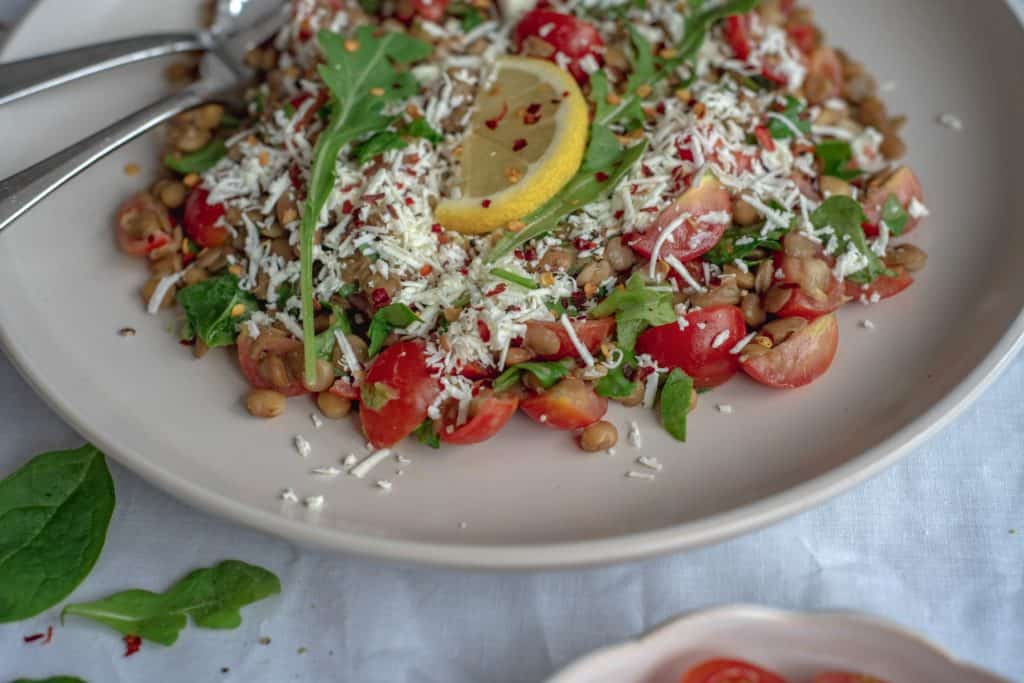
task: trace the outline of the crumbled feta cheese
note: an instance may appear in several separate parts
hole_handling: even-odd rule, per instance
[[[296,450],[301,457],[305,458],[309,457],[312,449],[310,443],[301,435],[295,435],[293,438],[293,443]]]

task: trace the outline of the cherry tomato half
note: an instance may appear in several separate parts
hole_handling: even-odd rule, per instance
[[[142,256],[169,243],[171,239],[171,219],[165,206],[147,193],[138,193],[125,201],[118,210],[115,223],[116,238],[121,249],[131,255]]]
[[[212,247],[221,245],[229,238],[229,232],[225,227],[217,225],[218,220],[225,215],[225,207],[221,204],[208,204],[209,191],[197,186],[190,192],[184,208],[183,223],[187,235],[201,247]]]
[[[838,347],[838,324],[835,314],[829,314],[817,318],[778,345],[764,353],[740,353],[740,367],[755,381],[775,388],[795,388],[809,384],[824,374],[831,365]]]
[[[589,320],[579,320],[572,323],[574,330],[582,345],[592,353],[596,352],[602,342],[608,338],[614,329],[615,321],[612,317]],[[538,360],[558,360],[566,358],[580,358],[579,353],[561,322],[541,321],[531,321],[526,323],[528,328],[544,328],[556,334],[560,342],[560,346],[557,352],[553,354],[538,356]]]
[[[361,398],[360,417],[365,435],[371,444],[377,448],[392,446],[410,434],[427,418],[427,410],[440,391],[438,380],[429,372],[422,344],[411,341],[402,341],[387,347],[370,363],[361,386]]]
[[[673,230],[672,236],[665,239],[659,250],[659,259],[671,255],[683,262],[695,259],[710,250],[721,238],[727,227],[731,224],[732,202],[729,193],[713,175],[704,174],[698,182],[683,193],[674,203],[663,210],[654,221],[643,233],[635,234],[628,240],[629,245],[643,257],[650,259],[664,230]],[[723,220],[701,220],[710,213],[726,216]],[[688,213],[690,217],[680,221]]]
[[[732,50],[737,59],[745,61],[749,58],[752,48],[750,34],[750,25],[749,18],[745,15],[733,15],[726,18],[724,23],[723,30],[724,35]]]
[[[889,298],[903,291],[913,283],[914,279],[902,266],[893,269],[895,274],[891,276],[881,276],[868,285],[862,285],[848,280],[845,284],[845,292],[847,297],[858,300],[862,297],[870,301],[876,294],[879,300]]]
[[[661,367],[679,368],[693,379],[696,388],[708,388],[723,384],[737,372],[739,365],[737,356],[730,353],[730,349],[745,336],[747,331],[742,311],[737,306],[720,306],[692,311],[685,316],[686,326],[682,330],[677,322],[648,329],[639,336],[636,346],[637,354],[649,354]]]
[[[828,672],[817,675],[814,679],[814,683],[886,683],[883,680],[866,674],[858,674],[846,672]]]
[[[447,425],[441,429],[440,437],[443,442],[462,445],[480,443],[496,435],[508,422],[514,414],[519,404],[519,398],[513,394],[507,393],[496,394],[488,388],[472,399],[469,410],[469,421],[449,432]]]
[[[521,50],[528,37],[547,42],[554,50],[550,58],[554,62],[556,54],[562,54],[569,58],[568,69],[580,84],[586,83],[589,77],[578,62],[588,56],[596,60],[598,65],[602,64],[603,40],[595,27],[588,22],[573,16],[547,9],[536,8],[524,15],[514,30],[514,38],[517,48]]]
[[[288,383],[282,387],[276,386],[260,372],[261,365],[269,356],[278,356],[283,362],[285,355],[296,351],[301,352],[303,347],[301,342],[275,329],[262,329],[259,337],[255,339],[249,336],[246,326],[242,326],[242,330],[237,339],[237,352],[241,371],[251,386],[258,389],[272,389],[289,397],[298,396],[308,393],[299,377],[294,376],[291,371],[286,369]]]
[[[608,403],[607,399],[598,395],[589,385],[577,378],[567,377],[543,393],[531,396],[521,401],[520,406],[525,414],[539,423],[555,429],[569,430],[580,429],[600,420],[607,411]]]
[[[703,663],[687,672],[683,677],[681,683],[786,683],[786,681],[778,675],[741,660],[715,659]]]
[[[909,210],[909,207],[915,198],[920,203],[923,199],[923,190],[919,180],[912,170],[905,166],[900,166],[879,186],[869,190],[863,204],[867,220],[863,226],[865,234],[870,237],[879,235],[879,225],[884,205],[890,196],[895,196],[905,210]],[[921,220],[908,215],[908,219],[902,234],[906,234],[918,226]]]

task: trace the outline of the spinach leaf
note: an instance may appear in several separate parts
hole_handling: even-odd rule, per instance
[[[0,482],[0,623],[29,618],[55,605],[73,591],[90,572],[102,549],[115,503],[114,485],[101,452],[89,444],[77,449],[53,452],[37,456]]]
[[[687,416],[690,409],[693,385],[693,380],[679,369],[675,367],[670,373],[662,389],[660,404],[660,411],[662,424],[672,437],[681,442],[686,442],[687,422]]]
[[[325,330],[316,336],[314,340],[314,350],[318,357],[326,360],[330,360],[336,341],[335,331],[341,332],[344,336],[352,333],[352,329],[344,310],[330,303],[326,304],[330,309],[335,319],[333,323]]]
[[[677,318],[672,301],[672,293],[668,291],[659,291],[648,288],[641,273],[636,272],[629,279],[624,288],[614,290],[599,304],[589,311],[589,318],[602,318],[614,314],[616,318],[618,346],[624,351],[632,351],[638,334],[648,326],[656,326],[675,322]]]
[[[846,180],[851,180],[862,174],[860,170],[850,167],[850,163],[853,158],[853,150],[849,143],[841,140],[826,140],[816,145],[815,154],[823,163],[823,175],[830,176]]]
[[[188,322],[194,332],[210,348],[230,345],[235,343],[237,336],[237,324],[258,308],[258,301],[250,294],[240,289],[238,285],[238,278],[230,274],[226,273],[189,286],[178,292],[177,299],[184,311]]]
[[[568,369],[564,363],[556,361],[530,361],[508,367],[505,371],[494,380],[492,387],[495,392],[507,391],[518,385],[523,372],[530,372],[544,388],[550,388],[568,374]]]
[[[211,168],[228,152],[224,140],[217,139],[212,141],[202,148],[188,154],[173,153],[167,154],[164,158],[164,164],[169,168],[183,175],[191,173],[202,173]]]
[[[878,255],[871,251],[861,225],[867,219],[860,204],[849,197],[838,195],[826,199],[810,216],[812,224],[819,230],[829,226],[833,229],[839,244],[840,254],[839,259],[844,258],[851,250],[858,253],[865,264],[854,272],[847,274],[847,279],[864,284],[870,283],[880,276],[890,274]]]
[[[419,442],[432,448],[436,449],[440,449],[440,439],[439,435],[434,428],[434,422],[428,417],[413,433]]]
[[[757,249],[776,251],[782,251],[781,239],[787,232],[786,228],[774,227],[762,235],[762,226],[757,226],[746,228],[734,226],[726,230],[719,242],[703,256],[705,260],[721,267],[737,260],[745,260]]]
[[[133,635],[165,645],[173,645],[190,616],[197,627],[215,629],[235,629],[241,624],[240,608],[281,591],[279,579],[267,570],[235,560],[227,560],[212,567],[193,571],[163,594],[137,589],[120,592],[95,602],[70,604],[63,610],[62,617],[69,615],[85,617],[104,624],[126,635]]]
[[[905,229],[909,216],[896,195],[890,194],[883,205],[881,218],[889,228],[892,235],[897,236],[901,235]]]
[[[805,109],[804,103],[791,95],[786,95],[786,109],[777,115],[788,121],[790,125],[772,116],[768,125],[769,132],[774,139],[786,139],[794,137],[794,127],[805,136],[811,134],[811,122],[798,117]]]
[[[371,321],[368,333],[370,342],[368,350],[368,358],[374,358],[382,348],[388,335],[392,330],[405,327],[421,320],[407,305],[399,303],[394,303],[383,307],[377,311]]]

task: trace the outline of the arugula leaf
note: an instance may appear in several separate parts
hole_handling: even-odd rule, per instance
[[[439,434],[435,431],[433,419],[427,418],[413,433],[419,442],[432,448],[436,449],[440,449],[440,439]]]
[[[449,6],[447,10],[448,14],[455,17],[460,18],[460,26],[463,32],[467,33],[485,21],[483,14],[475,7],[471,5],[463,3],[457,3]]]
[[[672,437],[681,442],[686,442],[687,422],[687,416],[690,408],[693,388],[693,380],[678,368],[674,368],[670,373],[662,389],[660,404],[660,411],[662,424]]]
[[[665,71],[670,71],[691,60],[696,56],[703,44],[708,33],[713,25],[719,21],[729,16],[751,12],[758,4],[760,0],[728,0],[705,9],[703,2],[693,8],[692,12],[685,17],[684,34],[680,42],[676,47],[677,55],[671,59],[664,61],[661,68]],[[689,80],[688,84],[694,80],[695,74]]]
[[[840,140],[826,140],[816,145],[815,154],[823,162],[823,175],[835,177],[844,180],[851,180],[861,175],[862,171],[850,167],[850,163],[853,158],[853,150],[848,142]]]
[[[314,350],[318,357],[326,360],[330,360],[336,343],[335,331],[340,331],[342,334],[347,335],[352,333],[352,329],[344,310],[328,302],[327,306],[329,307],[335,318],[334,322],[325,330],[316,336],[314,340]]]
[[[890,194],[883,205],[881,218],[889,228],[891,235],[898,236],[902,234],[909,219],[908,214],[895,194]]]
[[[191,173],[202,173],[211,168],[228,152],[225,143],[221,138],[212,141],[200,149],[187,154],[169,153],[163,159],[165,166],[183,175]]]
[[[407,145],[406,138],[423,138],[435,143],[442,141],[444,137],[432,128],[423,118],[418,118],[396,131],[387,130],[374,134],[357,147],[354,154],[357,161],[361,164],[387,151],[394,149],[404,149]]]
[[[240,608],[282,591],[278,577],[265,569],[236,560],[227,560],[212,567],[193,571],[163,594],[137,589],[119,592],[99,601],[67,605],[62,613],[62,620],[67,615],[81,616],[104,624],[126,635],[133,635],[165,645],[173,645],[190,616],[197,627],[216,629],[235,629],[241,624]]]
[[[614,290],[599,304],[589,311],[589,318],[602,318],[615,314],[618,345],[624,352],[633,350],[638,333],[648,326],[656,326],[675,322],[677,318],[672,301],[672,292],[658,291],[648,288],[642,275],[637,271],[629,279],[624,288]]]
[[[762,226],[756,226],[747,228],[734,226],[727,229],[718,243],[703,256],[705,260],[720,267],[732,263],[736,260],[746,260],[756,249],[766,249],[772,251],[782,251],[781,239],[788,230],[780,227],[773,227],[762,236]]]
[[[568,369],[564,363],[557,361],[530,361],[508,367],[505,371],[494,380],[492,387],[495,392],[506,391],[515,387],[519,382],[524,371],[531,373],[545,389],[553,386],[568,373]]]
[[[633,350],[623,351],[623,359],[616,368],[611,368],[605,376],[599,379],[595,386],[595,391],[601,396],[609,398],[624,398],[632,395],[636,389],[636,382],[627,378],[625,372],[627,368],[636,368],[636,359]]]
[[[794,137],[793,127],[808,136],[811,132],[811,121],[800,119],[799,115],[806,109],[804,103],[791,95],[786,95],[786,108],[779,114],[793,125],[787,125],[773,116],[768,124],[768,131],[774,139],[786,139]]]
[[[329,120],[317,141],[302,219],[300,237],[300,285],[304,339],[305,375],[310,384],[315,378],[316,355],[312,347],[314,336],[313,284],[313,241],[319,217],[336,180],[336,160],[345,145],[388,128],[395,118],[384,113],[385,107],[416,93],[419,86],[410,71],[396,69],[396,65],[406,65],[427,57],[432,50],[431,45],[400,31],[386,32],[377,36],[375,27],[361,26],[356,31],[354,42],[349,41],[348,46],[357,48],[349,51],[344,36],[325,30],[318,32],[318,41],[327,63],[319,65],[319,73],[332,94]]]
[[[238,285],[238,278],[230,274],[226,273],[183,288],[177,293],[177,300],[184,310],[188,322],[192,329],[209,348],[213,348],[234,344],[237,338],[237,324],[258,308],[258,301],[250,294],[240,289]]]
[[[102,549],[115,503],[114,485],[101,452],[89,444],[77,449],[47,453],[37,456],[0,482],[0,623],[22,620],[36,615],[61,601],[76,588],[92,569]]]
[[[376,312],[371,321],[368,333],[370,342],[367,357],[372,358],[382,349],[388,335],[392,330],[405,327],[421,320],[409,307],[401,303],[394,303],[383,307]]]
[[[531,278],[502,268],[496,268],[489,271],[492,276],[502,279],[530,290],[538,289],[539,285]]]
[[[815,228],[820,229],[830,226],[834,231],[840,247],[845,252],[852,249],[858,252],[866,259],[867,266],[847,276],[848,280],[864,284],[870,283],[880,276],[890,273],[878,255],[871,250],[862,228],[862,223],[867,219],[860,204],[848,196],[836,195],[827,199],[811,214],[810,219]]]

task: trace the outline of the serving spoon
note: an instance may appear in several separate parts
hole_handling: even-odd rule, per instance
[[[196,82],[118,121],[73,145],[14,175],[0,181],[0,231],[67,181],[109,153],[177,114],[235,89],[253,75],[243,60],[247,51],[269,38],[288,20],[288,4],[278,0],[217,0],[215,21],[210,30],[193,34],[167,34],[146,36],[86,47],[4,65],[0,69],[32,65],[39,77],[31,87],[24,78],[17,93],[19,97],[128,63],[181,51],[204,50],[206,54],[200,66],[201,78]],[[0,71],[0,82],[6,83],[6,71]],[[10,102],[13,89],[5,88]]]

